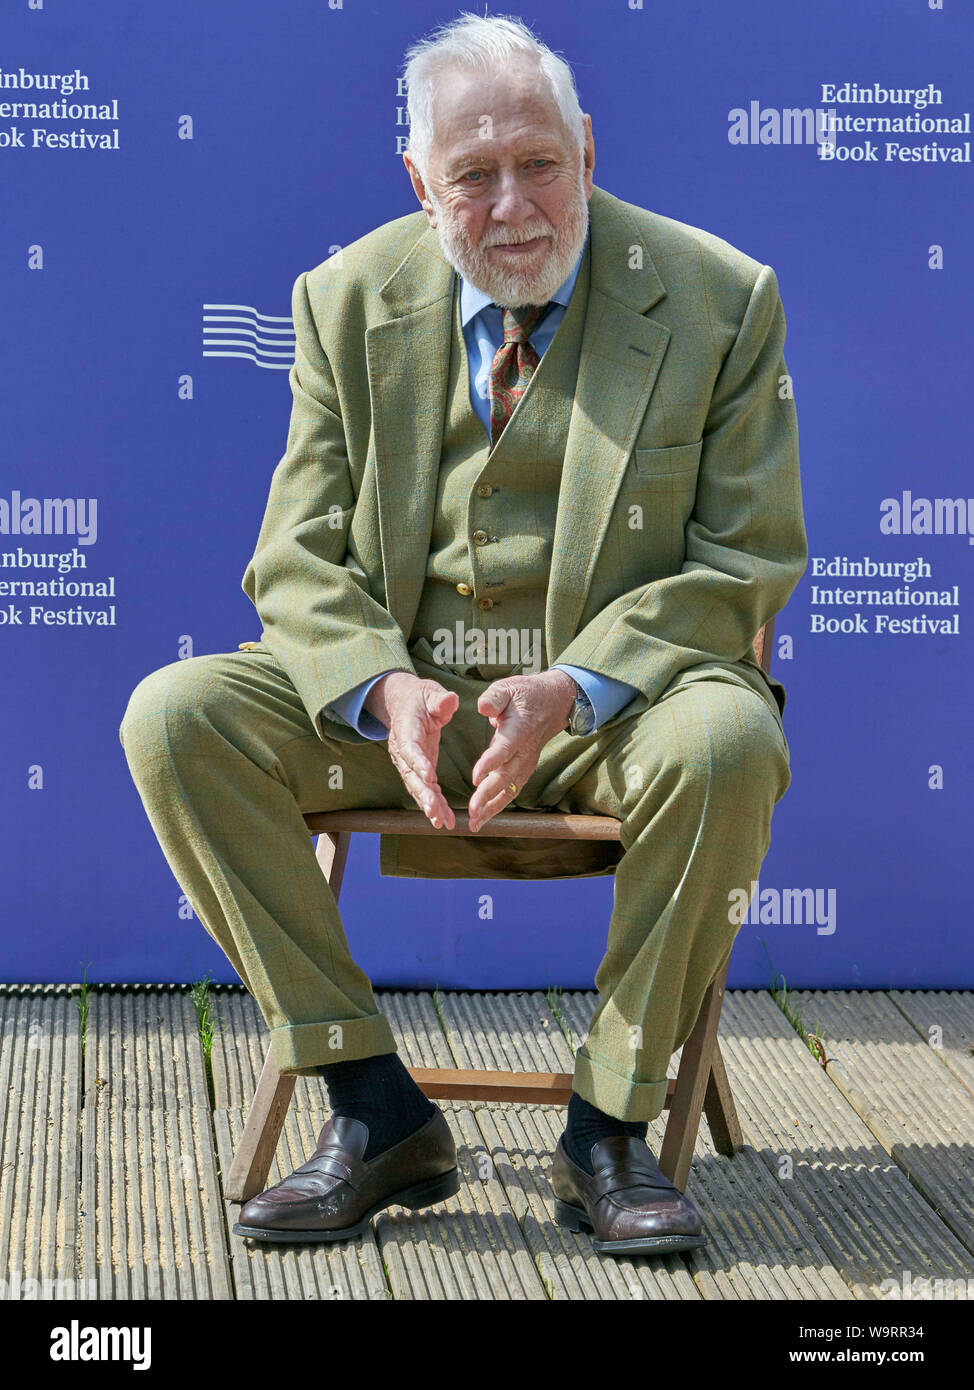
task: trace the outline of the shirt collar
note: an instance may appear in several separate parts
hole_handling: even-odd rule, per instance
[[[461,322],[464,326],[487,306],[494,304],[490,296],[460,275],[460,300]],[[568,304],[576,281],[588,236],[588,232],[578,257],[572,270],[551,297],[551,301],[564,305]]]

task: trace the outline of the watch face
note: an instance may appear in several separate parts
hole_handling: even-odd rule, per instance
[[[576,699],[572,712],[570,727],[572,732],[576,734],[585,734],[590,733],[594,725],[594,711],[590,702],[586,699]]]

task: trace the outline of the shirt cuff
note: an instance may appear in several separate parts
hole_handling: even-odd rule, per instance
[[[389,730],[378,718],[362,707],[371,687],[388,672],[384,671],[360,684],[327,706],[325,712],[330,716],[348,724],[365,738],[375,741],[383,740],[388,737]]]
[[[638,689],[626,683],[582,667],[559,663],[550,668],[563,670],[574,678],[593,706],[595,717],[593,732],[617,713],[639,693]]]

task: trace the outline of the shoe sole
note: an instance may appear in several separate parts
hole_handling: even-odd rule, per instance
[[[302,1243],[320,1243],[349,1239],[369,1232],[371,1218],[380,1211],[396,1204],[411,1210],[423,1209],[457,1194],[460,1184],[459,1169],[456,1167],[448,1172],[384,1198],[373,1206],[355,1225],[338,1229],[296,1230],[252,1227],[236,1222],[232,1228],[234,1234],[273,1242]]]
[[[612,1241],[605,1241],[594,1238],[594,1227],[585,1210],[573,1206],[555,1198],[555,1219],[557,1224],[574,1232],[588,1231],[593,1233],[592,1247],[599,1253],[665,1253],[700,1247],[708,1243],[706,1234],[632,1237],[627,1239]]]

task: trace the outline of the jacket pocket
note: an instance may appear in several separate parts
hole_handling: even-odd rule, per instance
[[[702,439],[693,443],[652,449],[634,449],[633,460],[635,475],[640,478],[659,477],[663,478],[696,471],[702,448]]]

